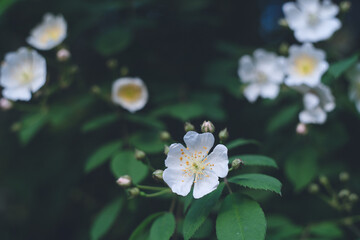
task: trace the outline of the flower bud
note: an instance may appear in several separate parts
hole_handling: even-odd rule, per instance
[[[352,202],[357,202],[358,200],[359,199],[357,194],[353,193],[352,192],[349,196],[349,200]]]
[[[325,176],[323,175],[319,177],[319,182],[323,185],[328,185],[329,183],[328,178]]]
[[[308,131],[307,126],[303,123],[299,123],[296,128],[296,133],[300,135],[306,135]]]
[[[350,177],[349,173],[345,172],[341,172],[339,175],[339,180],[342,182],[347,182],[348,181]]]
[[[115,59],[109,59],[106,63],[107,67],[110,69],[115,69],[118,65],[118,61]]]
[[[344,13],[349,11],[351,7],[351,2],[349,1],[341,1],[339,5],[341,12],[345,12]]]
[[[162,131],[160,134],[160,139],[165,142],[170,140],[171,138],[171,137],[170,133],[166,131]]]
[[[91,92],[95,94],[97,94],[101,93],[101,88],[99,86],[95,85],[91,87]]]
[[[278,24],[283,27],[288,27],[288,23],[285,18],[281,18],[280,20],[279,18]]]
[[[163,170],[157,169],[159,170],[155,170],[152,174],[153,179],[157,181],[163,181]]]
[[[66,49],[64,48],[60,48],[62,49],[58,50],[56,56],[57,56],[57,60],[61,62],[67,61],[70,57],[71,56],[70,52]]]
[[[164,153],[166,156],[169,152],[169,147],[170,146],[166,145],[164,147]]]
[[[350,191],[347,189],[343,189],[339,192],[338,196],[341,198],[344,198],[349,196],[350,195]]]
[[[0,101],[0,108],[5,111],[11,109],[13,105],[12,102],[5,98],[1,98]]]
[[[237,169],[243,165],[244,164],[242,160],[240,159],[234,159],[231,165],[231,166],[233,169]]]
[[[313,183],[309,185],[308,189],[309,193],[314,194],[319,192],[319,188],[318,184]]]
[[[129,74],[129,68],[126,66],[122,66],[120,69],[120,74],[121,76],[125,76]]]
[[[204,133],[208,132],[213,133],[215,130],[215,128],[213,124],[211,123],[213,122],[208,121],[204,121],[202,125],[201,126],[201,131]]]
[[[184,126],[185,132],[192,131],[196,130],[195,129],[194,124],[193,126],[190,122],[186,122]]]
[[[140,193],[140,191],[137,187],[133,187],[133,188],[128,189],[127,193],[129,197],[129,198],[133,198],[137,197]]]
[[[16,132],[20,131],[22,128],[22,123],[20,122],[16,122],[12,124],[11,127],[11,131]]]
[[[219,139],[223,142],[224,142],[228,139],[229,135],[227,128],[224,129],[219,132]]]
[[[117,179],[116,183],[120,186],[124,188],[127,188],[131,186],[132,184],[132,180],[130,176],[126,175],[124,175]]]
[[[143,160],[146,156],[145,152],[141,151],[142,150],[135,149],[135,158],[138,160]]]
[[[279,53],[285,55],[289,54],[288,53],[289,47],[288,43],[281,43],[279,47]]]

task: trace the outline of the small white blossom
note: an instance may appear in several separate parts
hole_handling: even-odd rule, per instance
[[[301,46],[296,45],[292,45],[289,49],[289,57],[287,61],[287,65],[286,69],[287,73],[287,76],[285,80],[285,84],[289,86],[298,86],[304,84],[313,87],[317,86],[320,83],[322,75],[326,72],[329,66],[328,62],[326,60],[326,54],[323,50],[315,49],[311,43],[306,43]]]
[[[214,137],[212,133],[207,133],[199,134],[193,131],[188,131],[184,137],[187,148],[185,148],[181,143],[172,144],[169,149],[169,152],[165,161],[166,168],[163,173],[163,179],[172,190],[175,193],[182,196],[186,196],[190,191],[194,182],[194,187],[193,194],[194,198],[200,198],[216,189],[219,184],[219,177],[223,178],[227,176],[228,172],[228,164],[229,162],[227,153],[228,149],[222,144],[217,145],[209,155],[209,152],[213,146],[214,142]]]
[[[301,123],[308,124],[322,124],[326,121],[327,117],[327,112],[332,111],[335,107],[335,101],[334,97],[331,92],[330,88],[323,84],[320,84],[315,87],[311,88],[305,85],[299,86],[294,88],[302,93],[303,93],[304,110],[299,114],[299,119]]]
[[[349,98],[353,101],[354,101],[357,109],[360,113],[360,63],[357,63],[349,72],[347,75],[350,80],[349,94]]]
[[[331,2],[330,0],[325,0],[321,2],[318,0],[297,0],[297,2],[288,2],[283,5],[283,10],[284,14],[289,26],[294,32],[295,37],[298,41],[303,42],[316,42],[328,39],[332,36],[334,32],[341,28],[341,24],[340,20],[335,17],[339,11],[339,7]]]
[[[131,112],[138,111],[144,107],[148,100],[148,91],[146,86],[144,82],[139,78],[134,78],[127,77],[123,78],[116,79],[113,84],[112,89],[112,101],[117,104],[121,105],[124,108]]]
[[[45,59],[34,50],[30,50],[26,48],[22,47],[16,52],[11,52],[6,54],[4,62],[1,66],[0,85],[4,88],[2,92],[3,96],[8,99],[13,100],[20,100],[29,101],[31,98],[31,92],[35,92],[39,89],[45,84],[46,80],[46,63]]]
[[[251,102],[256,101],[259,96],[266,98],[273,99],[277,97],[280,88],[279,85],[283,82],[284,78],[284,58],[280,57],[273,53],[266,51],[262,49],[259,49],[254,52],[253,57],[246,55],[240,58],[239,63],[238,75],[239,75],[241,81],[247,85],[244,90],[244,94],[247,99]]]
[[[29,37],[27,39],[28,44],[40,50],[48,50],[53,48],[63,42],[67,35],[67,24],[65,20],[62,15],[56,16],[50,13],[44,14],[43,22],[41,23],[32,30]]]

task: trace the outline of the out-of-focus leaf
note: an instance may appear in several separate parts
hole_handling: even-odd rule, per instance
[[[230,162],[234,161],[233,160],[238,158],[242,160],[245,166],[261,166],[278,168],[277,164],[276,163],[273,159],[266,156],[258,155],[240,155],[236,156],[233,156],[229,158]]]
[[[124,117],[129,121],[133,123],[134,123],[152,128],[161,129],[159,130],[165,129],[165,125],[160,121],[154,118],[136,114],[129,114]]]
[[[357,54],[353,55],[353,56],[343,60],[337,62],[331,65],[328,71],[334,78],[338,78],[339,77],[346,71],[351,67],[358,61],[359,55]]]
[[[116,54],[126,49],[130,44],[132,39],[132,32],[124,28],[114,27],[110,29],[109,29],[104,33],[100,34],[96,39],[94,43],[95,49],[101,54],[105,56],[109,56],[115,54]]]
[[[172,213],[164,213],[163,215],[158,217],[154,222],[151,227],[150,232],[149,240],[169,240],[173,234],[175,230],[175,219]]]
[[[268,216],[267,219],[268,232],[267,237],[271,240],[280,240],[299,239],[299,237],[303,230],[303,227],[299,226],[293,224],[289,219],[282,216]]]
[[[32,115],[29,115],[23,118],[21,128],[19,132],[20,141],[25,145],[26,144],[33,138],[36,134],[46,123],[48,119],[48,115],[44,112],[40,112]]]
[[[251,199],[245,195],[239,193],[235,193],[227,196],[222,204],[221,208],[216,221],[216,233],[219,240],[247,240],[252,239],[261,240],[265,239],[266,225],[266,220],[263,212],[261,208],[257,202]]]
[[[224,183],[221,183],[216,190],[209,194],[199,199],[194,200],[188,212],[185,217],[184,221],[183,230],[184,239],[186,240],[190,239],[204,222],[207,218],[212,208],[216,203],[220,197],[222,193],[224,187]]]
[[[163,212],[158,212],[160,213],[155,213],[149,216],[144,220],[142,222],[133,232],[130,237],[129,240],[138,240],[139,237],[143,234],[146,229],[154,220],[155,219],[165,213]]]
[[[282,109],[271,118],[267,127],[267,131],[270,133],[274,133],[275,132],[283,127],[287,126],[289,124],[293,121],[295,122],[295,119],[297,119],[298,114],[300,111],[300,106],[298,105],[292,105],[286,107]]]
[[[7,9],[9,9],[12,5],[18,1],[19,0],[1,0],[0,3],[0,17],[5,13]]]
[[[134,153],[135,152],[129,151],[124,151],[119,153],[115,154],[111,161],[111,170],[113,174],[116,178],[118,178],[123,175],[129,175],[132,179],[132,181],[136,184],[143,180],[146,176],[148,171],[147,166],[146,166],[135,158]]]
[[[195,103],[179,103],[177,104],[169,105],[161,107],[153,111],[152,114],[153,117],[168,116],[178,119],[182,121],[187,121],[193,119],[198,118],[204,115],[204,110],[201,104]]]
[[[101,211],[97,216],[91,227],[90,234],[92,240],[97,240],[99,239],[106,234],[113,224],[121,209],[123,203],[122,199],[117,199],[108,205],[103,209]]]
[[[155,131],[141,131],[131,136],[129,140],[132,145],[136,148],[141,150],[147,153],[158,153],[163,151],[164,149],[164,143],[161,141],[159,136],[159,132]]]
[[[218,51],[228,55],[237,59],[244,55],[251,55],[256,48],[254,47],[248,47],[240,46],[236,44],[222,41],[220,41],[216,43],[215,47]]]
[[[108,114],[97,117],[87,122],[82,126],[82,130],[83,132],[87,132],[95,130],[101,128],[118,120],[118,115],[114,113],[110,113],[112,114]]]
[[[193,199],[193,193],[191,189],[191,192],[185,197],[184,198],[184,205],[183,209],[184,213],[185,213],[193,201],[194,197]]]
[[[282,185],[280,181],[273,177],[262,174],[253,173],[251,174],[243,174],[235,176],[229,179],[228,181],[234,183],[238,184],[242,186],[254,189],[261,190],[265,190],[272,191],[276,193],[281,195],[281,189]]]
[[[258,145],[259,143],[258,141],[249,139],[244,139],[241,138],[234,140],[230,142],[227,144],[226,145],[228,149],[229,150],[233,149],[237,147],[249,144],[254,144]]]
[[[315,235],[321,237],[326,237],[326,239],[338,239],[343,238],[343,232],[340,227],[336,224],[331,222],[323,222],[319,224],[313,225],[309,228],[309,232],[310,232]]]
[[[122,144],[121,140],[117,141],[116,141],[108,143],[102,146],[93,153],[88,159],[85,166],[85,172],[88,173],[90,172],[104,163],[108,159],[117,151],[121,148]]]

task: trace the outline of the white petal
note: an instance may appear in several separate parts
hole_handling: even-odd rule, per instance
[[[29,101],[31,98],[31,93],[29,89],[25,88],[6,88],[4,89],[3,89],[2,93],[5,98],[12,100],[18,100]]]
[[[219,184],[218,178],[215,174],[210,172],[206,172],[207,176],[202,177],[202,178],[195,182],[194,186],[193,195],[195,199],[196,199],[200,198],[209,193],[215,190]]]
[[[300,7],[303,11],[310,12],[314,13],[315,11],[316,13],[319,8],[320,7],[319,0],[298,0],[298,3]]]
[[[189,149],[190,152],[201,151],[209,152],[212,147],[213,147],[215,139],[212,133],[205,133],[199,134],[193,131],[188,131],[184,137],[184,141]]]
[[[283,11],[286,19],[291,29],[295,29],[303,27],[305,24],[305,17],[304,15],[296,5],[294,2],[288,2],[283,5]]]
[[[339,7],[335,4],[328,0],[324,0],[319,12],[319,16],[322,18],[331,18],[336,16],[339,12]]]
[[[303,102],[304,100],[305,109],[313,109],[319,106],[320,102],[320,100],[318,96],[312,93],[307,93],[304,95]]]
[[[168,168],[164,170],[163,174],[163,178],[166,184],[170,187],[173,192],[177,194],[182,196],[186,196],[190,191],[194,180],[194,176],[192,176],[184,175],[182,170],[180,169]]]
[[[180,164],[182,164],[182,158],[185,156],[182,156],[188,154],[188,150],[181,144],[178,143],[170,145],[168,155],[167,153],[167,157],[165,160],[165,165],[166,167],[177,168],[181,168]],[[184,152],[184,154],[181,153]]]
[[[212,170],[208,165],[207,170],[207,171],[211,171],[213,172],[219,177],[223,178],[227,176],[228,172],[228,166],[229,162],[228,155],[228,151],[227,147],[221,144],[218,144],[214,149],[205,162],[205,163],[209,163],[214,166],[211,166]]]
[[[266,98],[273,99],[277,97],[280,89],[278,84],[267,83],[262,86],[260,95],[264,98]]]
[[[335,107],[335,100],[329,87],[323,84],[319,84],[316,88],[314,88],[315,93],[319,96],[320,100],[320,104],[323,109],[328,112],[332,111]]]
[[[243,83],[247,83],[253,81],[256,77],[255,71],[255,67],[253,61],[251,57],[247,55],[244,56],[239,59],[239,65],[238,74],[240,78],[240,79]]]
[[[260,88],[258,84],[249,84],[244,90],[244,96],[246,97],[249,102],[255,102],[257,99],[260,93]]]
[[[319,107],[314,109],[309,110],[305,110],[301,112],[300,111],[299,118],[300,122],[304,123],[305,124],[311,124],[309,123],[316,124],[323,124],[326,120],[327,117],[326,112]]]

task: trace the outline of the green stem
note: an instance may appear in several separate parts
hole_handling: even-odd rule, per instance
[[[143,192],[141,192],[141,196],[146,197],[150,197],[148,198],[153,197],[155,197],[160,196],[167,193],[171,193],[171,190],[170,189],[166,189],[155,193],[149,194],[147,194]]]
[[[233,193],[231,189],[230,184],[228,182],[227,178],[224,178],[224,181],[227,187],[230,194],[232,194]]]
[[[166,187],[160,187],[150,186],[140,185],[136,185],[136,187],[140,188],[138,189],[150,190],[159,191],[169,189]]]
[[[145,160],[146,162],[150,171],[153,172],[156,170],[151,164],[150,160],[146,155]]]

